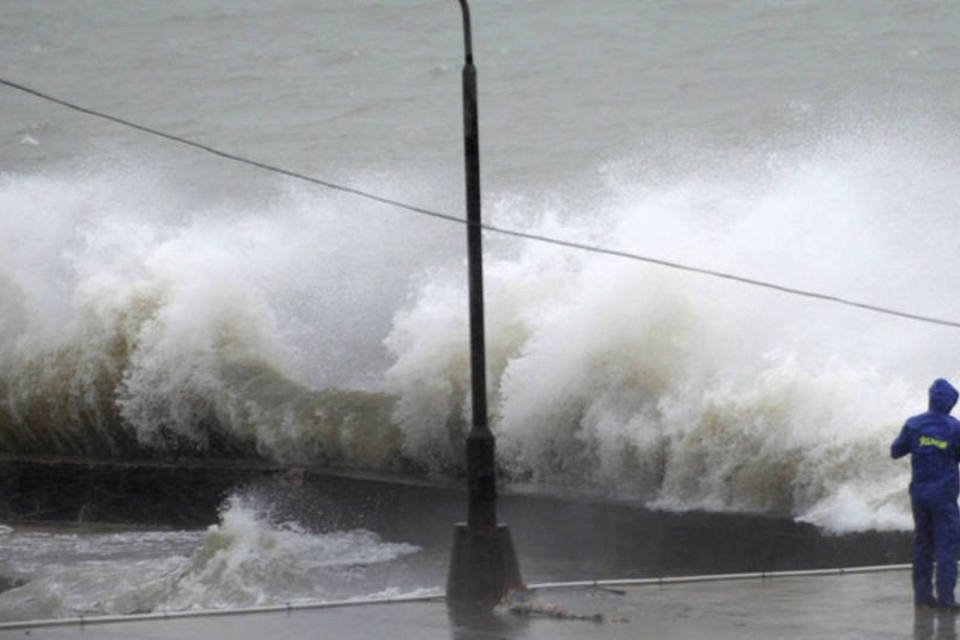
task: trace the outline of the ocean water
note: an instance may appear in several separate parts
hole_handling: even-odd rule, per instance
[[[270,506],[257,499],[237,494],[225,501],[218,524],[201,531],[160,530],[84,527],[5,527],[0,533],[0,571],[14,586],[0,593],[0,622],[68,617],[79,615],[123,615],[148,612],[250,607],[334,600],[382,598],[395,595],[440,592],[429,587],[395,586],[402,582],[395,572],[405,569],[403,560],[422,551],[412,544],[384,542],[376,533],[362,529],[323,532],[309,531],[295,521],[279,522],[270,516]]]
[[[464,228],[231,163],[0,87],[0,445],[6,452],[121,457],[238,452],[278,461],[455,474],[469,409]],[[956,290],[960,144],[954,134],[960,112],[957,4],[823,1],[674,2],[477,0],[472,8],[478,73],[485,220],[499,226],[627,251],[947,319],[960,320]],[[907,464],[888,460],[887,448],[906,416],[925,410],[925,389],[936,376],[960,381],[960,332],[648,265],[486,234],[487,331],[491,419],[505,482],[526,490],[624,500],[664,509],[777,513],[835,532],[908,529]],[[6,2],[0,5],[0,77],[241,155],[453,215],[463,212],[460,82],[462,47],[458,3],[420,0],[191,2]],[[163,584],[168,571],[202,582],[205,569],[180,560],[150,566],[152,607],[192,606]],[[364,539],[375,554],[407,551]]]

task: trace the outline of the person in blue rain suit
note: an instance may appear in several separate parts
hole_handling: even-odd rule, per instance
[[[959,608],[954,597],[954,591],[957,579],[957,552],[960,545],[960,514],[957,503],[960,480],[958,465],[960,461],[960,422],[949,415],[958,398],[958,391],[947,380],[937,379],[929,389],[929,411],[907,419],[900,433],[891,446],[891,456],[895,459],[911,454],[912,479],[909,490],[915,527],[914,536],[913,578],[915,605],[919,608],[935,607],[956,612]],[[936,559],[936,599],[934,599],[932,585],[934,559]]]

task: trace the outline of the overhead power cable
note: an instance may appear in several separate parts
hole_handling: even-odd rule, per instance
[[[916,314],[812,291],[805,290],[706,268],[697,267],[620,250],[601,247],[481,223],[481,228],[489,232],[600,254],[652,264],[677,270],[709,276],[793,295],[824,301],[906,319],[949,327],[960,328],[960,322]],[[61,99],[12,81],[0,78],[0,84],[84,114],[106,120],[209,153],[216,156],[303,181],[409,211],[415,213],[464,225],[471,224],[463,218],[412,205],[355,188],[338,184],[248,158],[92,109]]]
[[[350,187],[344,186],[244,157],[121,118],[84,107],[55,97],[17,83],[0,78],[0,84],[85,114],[106,120],[181,144],[189,146],[223,158],[256,167],[261,169],[318,185],[352,194],[382,203],[398,207],[417,213],[461,223],[466,221],[455,216],[432,211],[383,197]]]

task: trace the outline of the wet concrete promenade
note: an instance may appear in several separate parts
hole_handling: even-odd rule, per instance
[[[759,577],[627,586],[550,588],[535,590],[527,602],[514,601],[515,608],[501,607],[488,616],[467,617],[451,615],[442,599],[397,603],[369,604],[255,613],[99,622],[90,620],[54,626],[24,623],[0,628],[0,639],[27,638],[34,640],[157,639],[210,640],[339,638],[343,640],[383,638],[474,640],[502,638],[562,640],[580,638],[617,639],[658,638],[731,640],[749,638],[822,639],[879,638],[956,639],[958,620],[953,615],[913,610],[908,570],[896,570],[832,575]]]

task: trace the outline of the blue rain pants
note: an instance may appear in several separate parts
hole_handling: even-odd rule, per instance
[[[915,527],[914,536],[913,578],[915,605],[930,605],[934,603],[941,607],[955,605],[954,590],[957,579],[957,554],[960,543],[960,513],[956,501],[928,500],[914,496],[911,501]],[[932,591],[933,570],[934,560],[936,560],[936,600]]]

